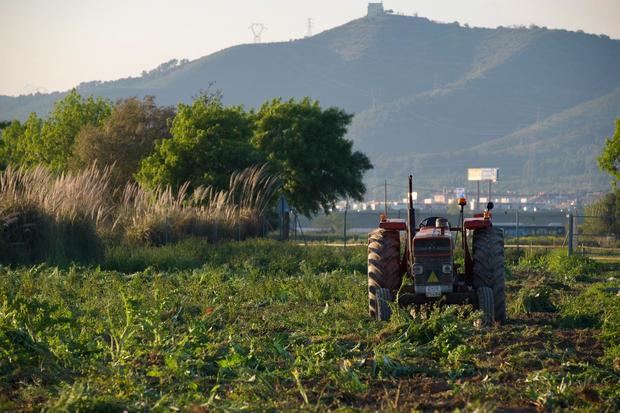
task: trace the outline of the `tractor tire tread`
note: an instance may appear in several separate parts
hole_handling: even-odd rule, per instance
[[[402,282],[402,277],[400,265],[400,235],[398,231],[381,229],[377,229],[370,233],[368,239],[368,285],[369,313],[372,318],[377,318],[377,290],[383,288],[388,290],[391,294],[390,300],[398,290]]]

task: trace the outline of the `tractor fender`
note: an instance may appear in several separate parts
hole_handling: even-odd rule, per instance
[[[474,230],[488,228],[492,226],[492,222],[488,219],[482,218],[465,218],[464,221],[463,225],[466,230]]]

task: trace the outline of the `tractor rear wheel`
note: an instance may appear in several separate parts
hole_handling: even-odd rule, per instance
[[[494,320],[504,324],[506,317],[505,282],[504,263],[504,244],[503,233],[500,229],[493,227],[479,229],[474,231],[473,240],[473,280],[474,288],[487,287],[491,289],[493,293],[494,305]]]
[[[485,326],[489,326],[493,325],[494,321],[496,320],[493,290],[488,287],[480,287],[476,290],[478,301],[478,307],[483,313],[483,323]]]
[[[391,293],[390,302],[400,287],[402,282],[402,275],[400,269],[400,235],[398,231],[378,229],[369,234],[368,243],[368,285],[369,313],[372,318],[378,318],[377,314],[378,302],[377,291],[380,289],[386,289]]]

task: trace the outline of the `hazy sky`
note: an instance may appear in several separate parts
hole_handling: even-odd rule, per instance
[[[222,0],[0,0],[0,94],[14,95],[36,91],[66,90],[84,81],[107,80],[139,75],[142,70],[151,69],[172,58],[197,58],[236,44],[253,42],[248,26],[255,21],[268,26],[263,35],[263,42],[282,41],[305,36],[307,29],[307,18],[312,17],[314,33],[340,25],[366,14],[367,0]],[[537,25],[603,34],[620,39],[620,0],[385,0],[385,7],[406,14],[415,13],[438,21],[467,23],[473,26],[494,27],[501,25]]]

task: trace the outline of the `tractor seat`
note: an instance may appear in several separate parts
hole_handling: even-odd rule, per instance
[[[436,227],[436,221],[439,219],[443,219],[447,221],[445,222],[448,222],[448,228],[450,228],[450,225],[448,221],[444,217],[433,216],[425,219],[421,221],[420,225],[419,223],[419,228],[432,227]]]

